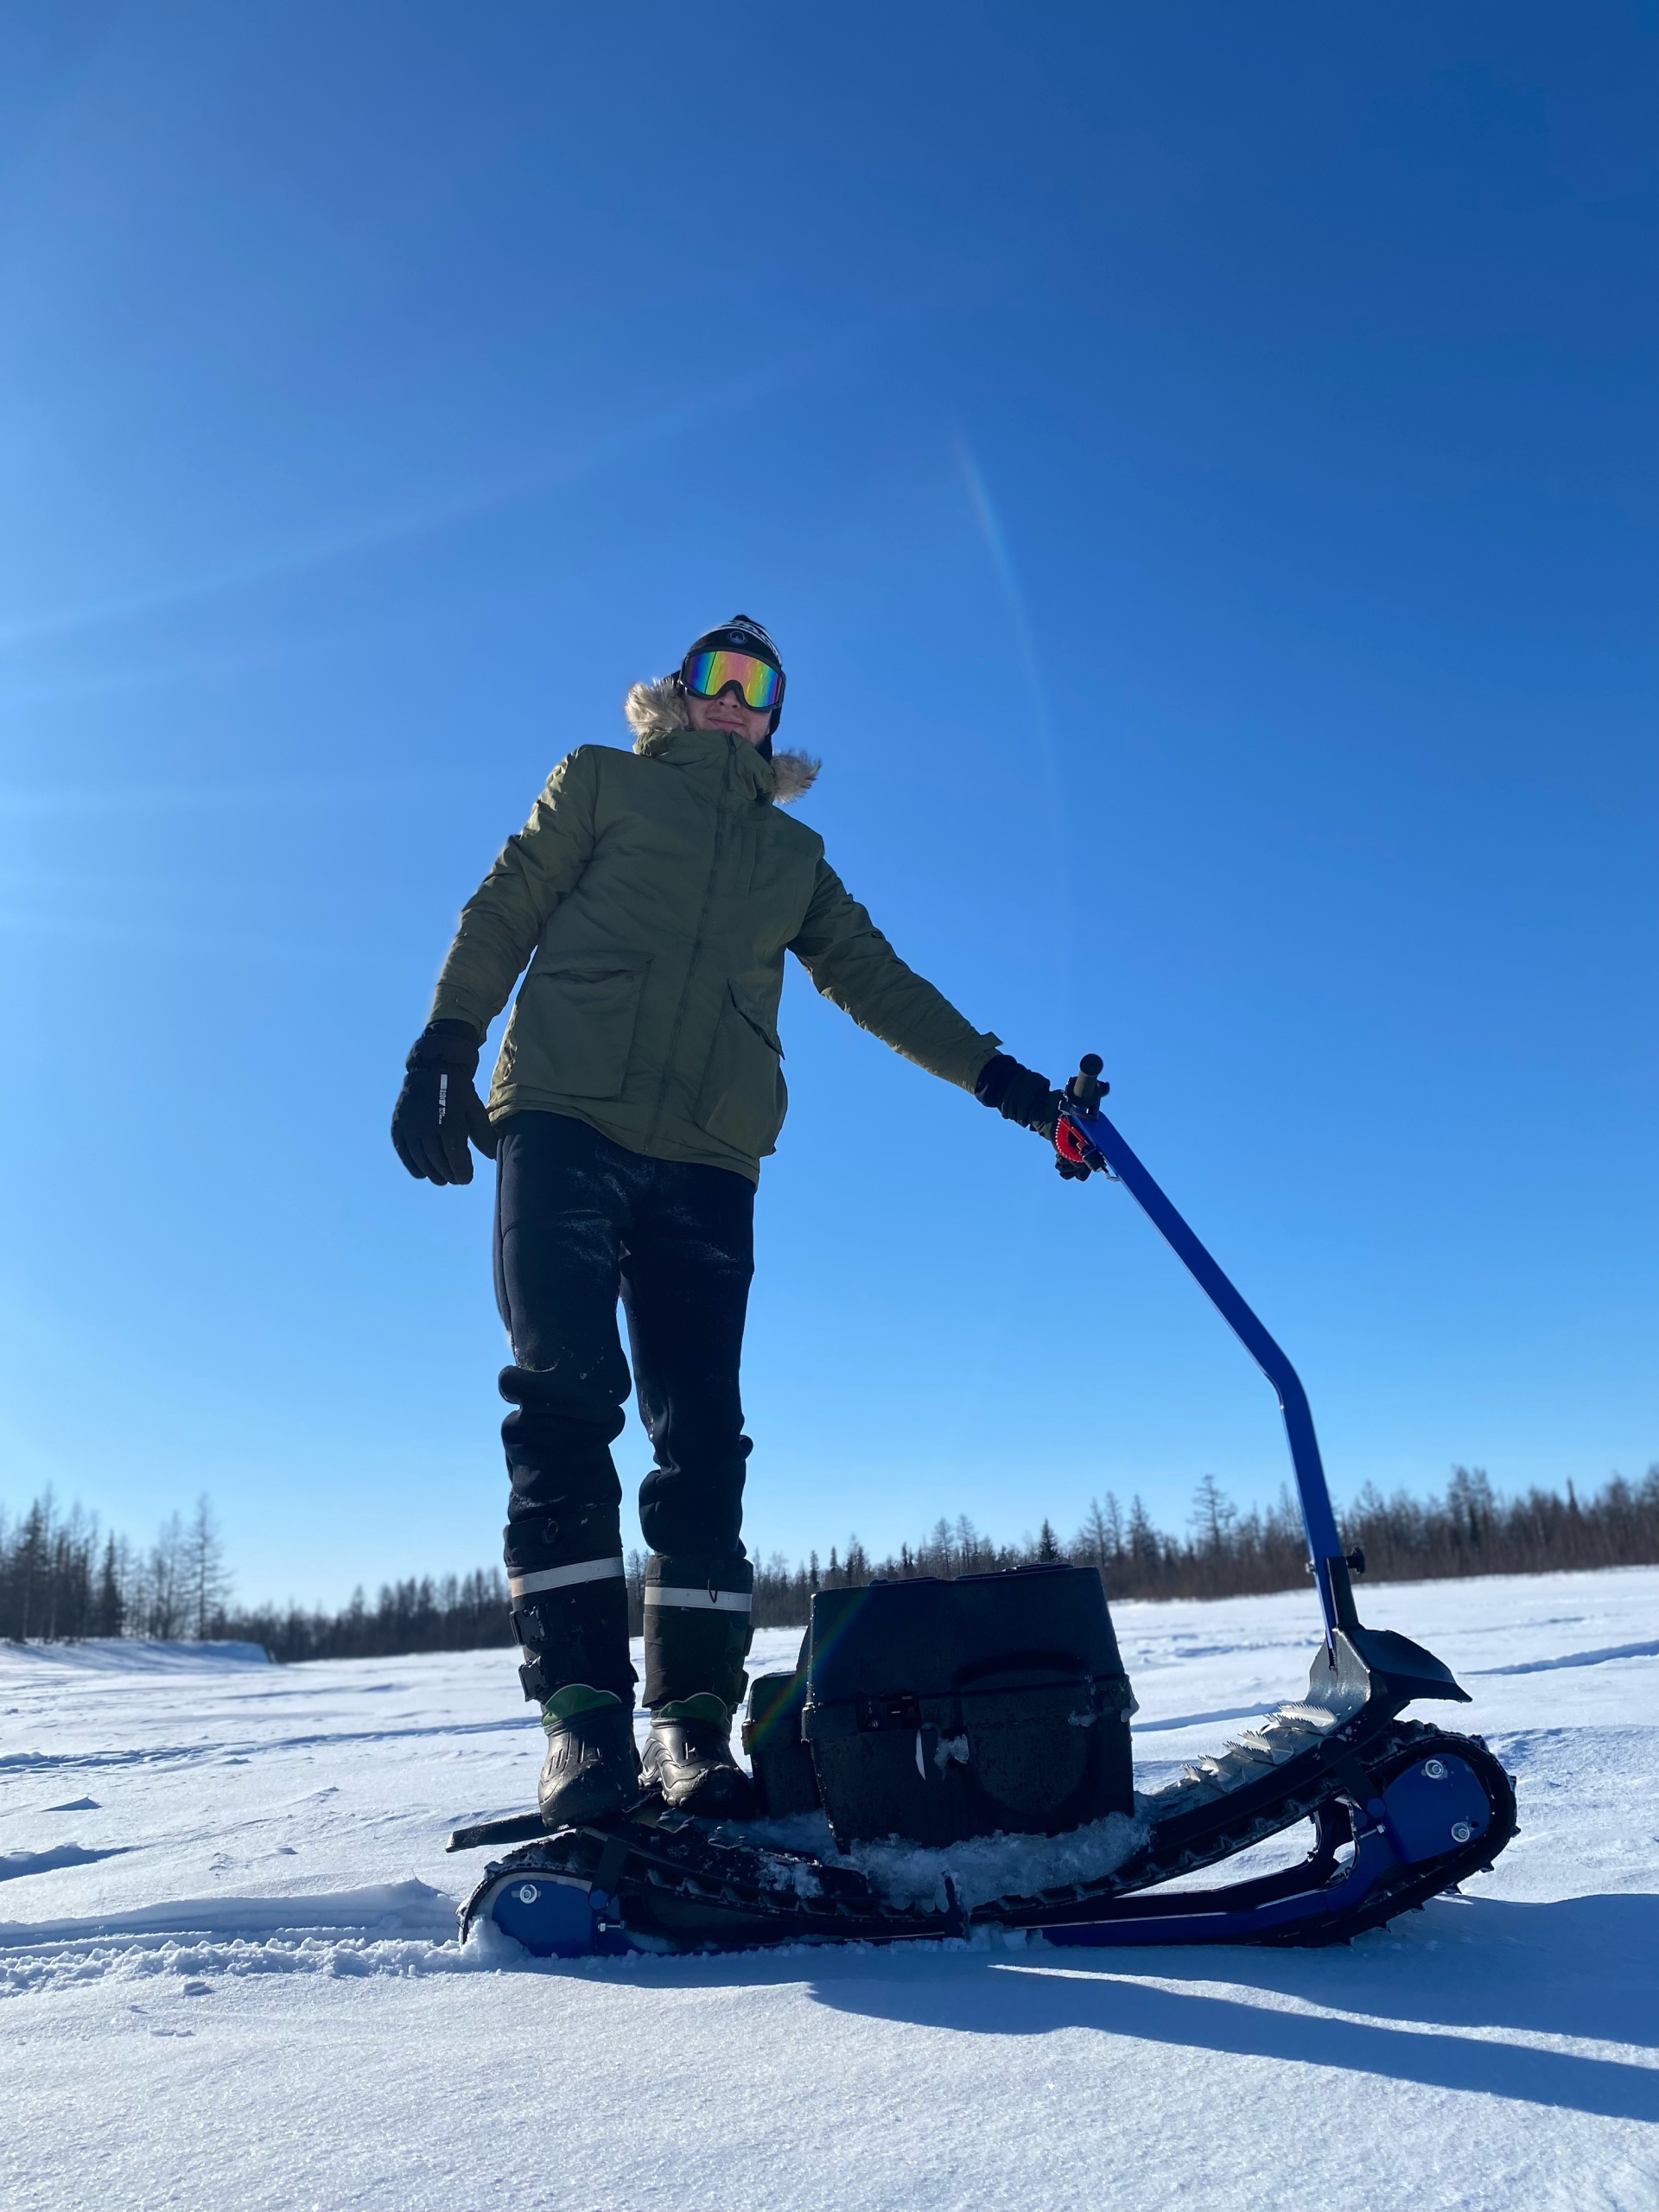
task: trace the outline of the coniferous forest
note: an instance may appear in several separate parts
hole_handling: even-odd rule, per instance
[[[173,1516],[147,1549],[102,1528],[78,1507],[61,1512],[48,1495],[11,1518],[0,1512],[0,1638],[49,1641],[128,1637],[166,1640],[237,1639],[260,1643],[279,1662],[463,1649],[511,1643],[505,1579],[499,1567],[382,1585],[372,1604],[360,1588],[340,1610],[238,1602],[226,1568],[223,1540],[206,1497],[188,1518]],[[804,1625],[814,1589],[924,1575],[953,1575],[1052,1560],[1096,1566],[1112,1599],[1210,1598],[1299,1587],[1307,1577],[1300,1518],[1287,1491],[1269,1510],[1237,1510],[1211,1476],[1200,1481],[1186,1529],[1178,1535],[1155,1527],[1139,1496],[1125,1510],[1110,1491],[1093,1503],[1080,1529],[1062,1536],[1047,1521],[1017,1543],[996,1541],[962,1516],[890,1557],[873,1559],[855,1535],[792,1566],[779,1554],[756,1565],[754,1622],[764,1628]],[[1339,1516],[1344,1546],[1362,1551],[1369,1580],[1397,1580],[1599,1567],[1659,1562],[1659,1463],[1638,1483],[1615,1476],[1597,1491],[1500,1496],[1484,1470],[1457,1467],[1441,1497],[1426,1500],[1363,1489]],[[641,1619],[644,1558],[632,1553],[627,1567],[634,1633]]]

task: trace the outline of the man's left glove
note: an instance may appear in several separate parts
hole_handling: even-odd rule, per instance
[[[410,1175],[439,1185],[471,1183],[474,1173],[467,1140],[490,1158],[495,1156],[495,1141],[486,1110],[474,1085],[482,1041],[471,1025],[454,1019],[430,1022],[408,1055],[406,1077],[392,1114],[391,1135],[395,1148]]]
[[[975,1084],[975,1095],[984,1103],[1049,1141],[1055,1146],[1055,1165],[1063,1179],[1084,1180],[1105,1163],[1064,1116],[1067,1102],[1065,1094],[1051,1087],[1048,1077],[1021,1065],[1010,1055],[998,1053],[987,1062]]]
[[[975,1095],[983,1104],[1052,1141],[1064,1103],[1063,1095],[1052,1086],[1047,1077],[1021,1065],[1010,1055],[997,1052],[985,1064],[975,1083]]]

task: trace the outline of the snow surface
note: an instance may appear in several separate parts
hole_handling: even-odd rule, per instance
[[[519,1705],[512,1652],[273,1669],[247,1647],[0,1647],[0,1987],[4,2045],[0,2202],[10,2212],[178,2207],[188,2212],[429,2212],[553,2207],[571,2212],[922,2212],[982,2206],[1149,2212],[1164,2207],[1654,2212],[1659,2186],[1659,1569],[1377,1588],[1363,1595],[1365,1618],[1411,1633],[1451,1662],[1475,1703],[1419,1710],[1487,1736],[1517,1777],[1522,1832],[1490,1878],[1343,1950],[1062,1952],[1031,1941],[561,1965],[527,1961],[502,1938],[459,1951],[454,1909],[483,1862],[442,1853],[448,1827],[531,1800],[542,1739]],[[1137,1779],[1150,1789],[1305,1685],[1315,1624],[1308,1596],[1118,1606],[1116,1619],[1137,1696]],[[758,1669],[790,1663],[797,1636],[758,1637]]]

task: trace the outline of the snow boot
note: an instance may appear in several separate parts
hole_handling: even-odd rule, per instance
[[[627,1593],[620,1554],[545,1567],[509,1569],[512,1630],[521,1646],[520,1679],[526,1696],[538,1704],[549,1745],[538,1788],[538,1807],[549,1828],[577,1824],[624,1810],[641,1796],[632,1729],[634,1674],[629,1657]]]
[[[567,1685],[543,1706],[543,1719],[549,1745],[538,1786],[537,1801],[543,1821],[549,1829],[575,1825],[624,1812],[641,1796],[639,1764],[634,1744],[632,1702],[582,1684]]]
[[[730,1744],[731,1720],[747,1686],[743,1667],[750,1640],[753,1567],[741,1554],[652,1555],[647,1563],[645,1592],[645,1700],[654,1720],[642,1762],[645,1781],[674,1809],[715,1819],[750,1819],[756,1810],[753,1785],[733,1757]]]
[[[658,1792],[671,1809],[715,1820],[753,1819],[758,1809],[753,1783],[735,1762],[730,1743],[732,1713],[716,1696],[705,1693],[662,1707],[655,1714],[641,1761],[644,1785]]]

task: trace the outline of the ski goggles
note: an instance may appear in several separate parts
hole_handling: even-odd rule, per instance
[[[682,680],[688,692],[702,698],[715,698],[730,685],[735,683],[744,705],[757,712],[776,707],[783,692],[783,674],[770,664],[752,655],[721,649],[697,652],[689,656],[681,671]]]

